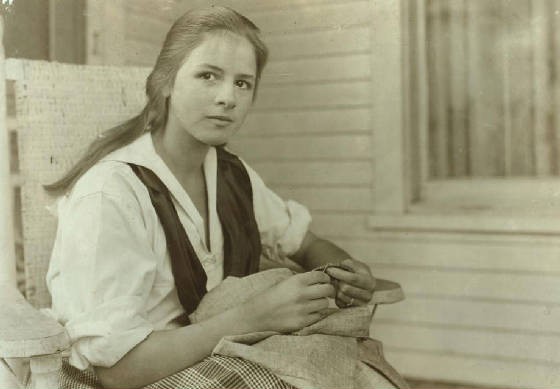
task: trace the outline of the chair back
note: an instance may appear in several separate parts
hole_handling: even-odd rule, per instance
[[[145,82],[150,68],[118,67],[63,64],[54,62],[8,59],[6,65],[7,79],[13,79],[15,91],[19,166],[22,179],[21,195],[26,298],[36,307],[45,307],[51,305],[45,279],[56,231],[56,219],[47,208],[57,199],[44,190],[42,185],[53,182],[69,170],[99,133],[140,113],[145,103]]]

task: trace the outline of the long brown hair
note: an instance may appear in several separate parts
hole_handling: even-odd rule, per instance
[[[115,127],[108,129],[92,142],[85,154],[78,161],[62,178],[55,182],[44,186],[47,191],[58,193],[63,192],[72,187],[77,180],[90,168],[97,162],[109,153],[130,143],[145,132],[154,131],[165,126],[168,114],[168,97],[165,92],[174,84],[177,73],[191,51],[202,42],[206,34],[217,31],[228,31],[247,38],[254,48],[256,59],[256,79],[253,100],[255,96],[259,80],[268,57],[268,49],[259,37],[259,29],[249,19],[229,8],[225,7],[212,6],[207,8],[197,9],[189,11],[176,20],[168,32],[155,65],[146,82],[147,103],[140,114]]]

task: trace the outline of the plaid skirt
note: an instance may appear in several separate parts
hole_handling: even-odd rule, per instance
[[[145,387],[145,389],[297,389],[282,380],[265,368],[255,363],[240,358],[217,355],[206,358],[199,363],[153,383]],[[80,370],[70,365],[67,359],[63,359],[63,364],[60,375],[60,389],[93,389],[104,388],[91,370]]]

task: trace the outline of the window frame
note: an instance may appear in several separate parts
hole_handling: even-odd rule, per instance
[[[393,2],[372,2],[371,63],[372,85],[372,108],[371,112],[373,161],[372,195],[373,199],[372,212],[368,219],[368,227],[381,231],[408,231],[513,234],[560,234],[560,220],[557,216],[560,203],[560,180],[552,177],[515,178],[429,179],[427,165],[428,108],[426,103],[428,90],[426,78],[417,76],[426,73],[426,52],[422,47],[425,43],[425,1],[411,2],[400,0]],[[420,48],[413,51],[410,47]]]

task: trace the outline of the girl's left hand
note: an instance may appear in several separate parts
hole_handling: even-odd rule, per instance
[[[336,303],[338,307],[343,308],[354,306],[359,306],[367,304],[372,298],[376,283],[375,279],[372,275],[369,266],[362,262],[354,259],[347,259],[340,263],[340,266],[349,270],[345,270],[339,267],[331,267],[327,268],[326,272],[337,281],[336,292]]]

